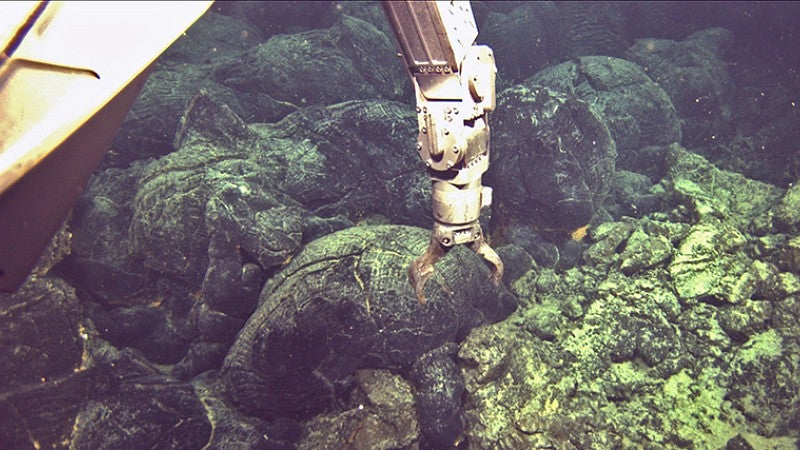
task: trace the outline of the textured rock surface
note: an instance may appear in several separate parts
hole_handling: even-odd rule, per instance
[[[310,107],[297,112],[274,126],[261,128],[262,135],[289,143],[265,149],[271,160],[268,164],[277,172],[272,178],[277,182],[279,190],[290,195],[311,211],[323,217],[345,215],[355,222],[378,213],[398,223],[428,227],[430,220],[430,184],[418,155],[413,151],[417,130],[413,109],[404,104],[390,101],[373,100],[347,102],[325,107]]]
[[[675,108],[663,88],[649,78],[647,73],[635,64],[619,58],[596,56],[585,56],[542,70],[527,81],[551,88],[556,91],[573,95],[587,102],[607,125],[617,147],[619,168],[644,173],[654,162],[640,151],[643,147],[665,145],[681,141],[680,123]]]
[[[395,43],[389,37],[369,23],[358,18],[342,15],[331,28],[314,30],[293,34],[279,34],[245,52],[241,60],[221,64],[215,68],[213,76],[215,80],[240,92],[243,97],[251,97],[256,102],[252,109],[256,114],[250,122],[274,122],[283,116],[269,115],[272,108],[257,108],[258,103],[280,103],[296,109],[313,104],[331,104],[347,100],[384,98],[398,100],[410,86],[401,63],[396,57]]]
[[[789,187],[771,209],[769,212],[770,220],[778,231],[795,234],[800,232],[800,183]]]
[[[656,39],[643,39],[634,44],[626,53],[626,57],[642,66],[649,76],[665,90],[674,104],[682,123],[682,144],[692,148],[705,146],[717,139],[721,139],[731,134],[731,107],[729,103],[731,84],[723,54],[731,42],[731,32],[720,27],[694,33],[681,42]]]
[[[267,37],[277,34],[291,34],[306,31],[310,29],[325,28],[331,26],[336,19],[336,9],[332,3],[324,2],[299,2],[287,1],[259,2],[222,2],[214,5],[212,10],[221,14],[227,15],[249,23],[256,27]]]
[[[64,377],[80,366],[83,347],[80,334],[83,325],[81,318],[81,309],[73,288],[58,278],[43,278],[27,282],[13,295],[3,294],[2,334],[6,340],[2,357],[0,385],[7,387],[16,387],[26,384],[54,378]]]
[[[611,193],[615,203],[615,207],[611,205],[607,208],[614,218],[618,218],[624,216],[639,218],[651,213],[658,211],[662,208],[663,202],[659,195],[659,190],[658,186],[653,184],[647,176],[639,173],[618,169],[614,178],[612,186]]]
[[[749,179],[737,173],[718,169],[701,156],[686,150],[677,145],[671,145],[667,154],[668,173],[664,183],[667,193],[678,206],[676,213],[692,221],[721,220],[740,230],[744,231],[753,219],[767,211],[780,196],[780,190],[769,184]]]
[[[305,434],[298,444],[298,448],[312,450],[318,449],[349,448],[356,450],[391,449],[412,446],[419,438],[419,422],[414,405],[414,397],[412,387],[403,378],[388,371],[363,369],[355,372],[355,382],[356,386],[349,402],[354,407],[339,413],[321,414],[308,422]]]
[[[683,298],[689,300],[721,301],[733,303],[738,303],[749,298],[754,293],[756,286],[756,278],[751,269],[749,260],[742,250],[747,239],[736,230],[719,223],[709,222],[693,226],[690,232],[677,248],[674,260],[669,265],[670,274],[674,281],[677,293]]]
[[[388,19],[380,2],[376,1],[364,1],[362,2],[341,2],[336,5],[336,9],[340,14],[344,14],[355,17],[370,23],[383,32],[392,41],[393,45],[397,45]],[[399,52],[399,45],[397,49]]]
[[[241,332],[225,361],[224,372],[232,399],[246,413],[268,417],[283,416],[309,418],[334,406],[356,369],[369,367],[392,368],[408,367],[421,355],[445,343],[459,341],[472,326],[504,319],[515,307],[515,301],[503,287],[496,291],[487,280],[488,270],[477,256],[463,248],[455,249],[437,265],[438,274],[426,284],[427,305],[418,304],[405,276],[408,265],[427,245],[427,233],[420,229],[397,226],[365,226],[350,228],[312,242],[275,278],[266,285],[261,295],[260,305]]]
[[[150,76],[125,119],[112,144],[113,148],[104,158],[103,166],[127,167],[132,161],[160,156],[175,150],[173,138],[179,126],[179,120],[188,102],[202,89],[206,90],[221,99],[243,117],[250,117],[254,112],[247,109],[248,101],[241,102],[235,91],[212,80],[209,75],[213,68],[230,60],[240,60],[239,55],[248,48],[263,41],[260,33],[254,27],[239,19],[222,15],[210,11],[205,14],[157,60],[154,72]],[[285,116],[289,111],[285,106],[282,111]]]
[[[676,207],[670,216],[659,212],[641,220],[630,219],[600,224],[590,230],[583,265],[561,273],[548,269],[531,270],[512,284],[522,306],[507,321],[475,329],[460,347],[459,357],[466,382],[468,435],[471,448],[594,447],[629,447],[646,446],[716,448],[736,446],[790,448],[796,444],[797,386],[798,276],[775,264],[790,246],[781,233],[768,225],[756,225],[763,234],[758,252],[753,252],[747,230],[763,219],[766,210],[779,196],[776,188],[712,167],[703,158],[672,147],[664,193]],[[689,210],[713,183],[714,195],[706,195],[705,214],[680,214]],[[677,180],[692,180],[698,184],[692,195],[675,196]],[[708,211],[728,211],[724,214],[712,214]]]
[[[564,37],[560,27],[561,19],[555,2],[525,2],[519,4],[507,14],[491,10],[480,24],[478,43],[487,45],[493,50],[498,68],[498,76],[502,83],[518,82],[532,75],[546,65],[558,60],[561,55],[561,47]]]
[[[210,13],[159,64],[114,149],[73,212],[73,218],[23,289],[0,300],[0,448],[445,448],[455,443],[472,448],[798,448],[800,320],[800,219],[794,146],[797,140],[795,5],[583,3],[474,2],[478,25],[514,28],[494,44],[498,54],[534,55],[534,60],[503,60],[501,70],[527,76],[548,58],[579,56],[572,64],[586,73],[564,75],[565,92],[510,104],[492,117],[494,170],[507,153],[516,167],[496,178],[495,217],[506,218],[495,241],[507,265],[506,282],[522,306],[502,323],[513,298],[488,286],[483,262],[463,248],[449,254],[428,286],[429,305],[419,307],[405,281],[407,263],[426,245],[426,231],[384,226],[348,230],[352,246],[329,252],[311,241],[357,222],[429,225],[429,184],[413,150],[416,125],[405,81],[399,103],[386,100],[403,74],[379,3],[218,3]],[[695,97],[686,126],[720,134],[700,149],[636,140],[675,133],[668,120],[659,134],[647,129],[658,106],[639,104],[652,93],[629,64],[589,55],[617,55],[625,39],[638,39],[643,57],[652,57],[669,94],[691,95],[698,86],[720,97]],[[269,279],[256,316],[269,326],[244,333],[231,355],[261,355],[255,376],[231,381],[234,367],[218,370]],[[560,199],[591,199],[589,230],[543,216]],[[284,91],[262,63],[294,62],[312,71],[308,79],[289,77],[324,89]],[[604,140],[596,148],[585,138],[606,125],[620,148],[619,168],[636,161],[633,172],[614,172]],[[736,41],[727,58],[734,96],[720,83],[723,32],[690,33],[713,26],[730,28]],[[272,80],[273,92],[256,91],[262,80],[245,80],[229,62],[245,55]],[[303,40],[318,41],[331,58],[316,65]],[[502,189],[528,213],[518,218],[503,208]],[[558,150],[559,138],[572,153],[562,161],[541,149]],[[790,187],[786,192],[731,172],[732,167],[750,177]],[[732,102],[733,138],[725,126],[725,102]],[[323,104],[353,94],[371,98],[337,104]],[[359,74],[359,81],[330,78],[330,74]],[[545,42],[554,27],[566,37]],[[527,161],[518,156],[532,149],[538,153]],[[72,254],[47,273],[72,246]],[[652,37],[674,40],[652,46]],[[530,82],[512,89],[532,91]]]
[[[124,121],[112,144],[112,149],[104,158],[102,166],[126,167],[136,160],[162,156],[176,149],[174,145],[174,136],[179,127],[180,118],[188,102],[202,89],[221,99],[240,115],[247,115],[246,111],[237,97],[235,91],[208,78],[208,70],[188,63],[179,70],[166,67],[155,71],[151,74]]]
[[[697,31],[715,27],[722,27],[731,31],[735,44],[729,47],[725,53],[732,79],[739,86],[758,86],[768,92],[793,78],[790,74],[798,62],[793,50],[796,44],[795,25],[800,15],[797,5],[777,2],[766,4],[743,2],[727,4],[723,11],[714,4],[699,3],[667,4],[656,2],[632,2],[620,5],[627,22],[627,33],[634,38],[659,38],[679,41]],[[739,105],[735,102],[732,106],[737,110]],[[738,123],[743,126],[747,127],[747,123]],[[687,21],[688,16],[693,20]]]
[[[191,384],[202,404],[205,409],[205,413],[212,429],[206,447],[216,449],[239,448],[263,448],[279,450],[288,450],[296,448],[292,443],[300,438],[302,431],[300,424],[289,422],[282,422],[268,423],[257,418],[245,415],[238,411],[225,399],[217,371],[208,371],[192,379]]]
[[[156,70],[149,78],[113,142],[114,150],[106,156],[103,165],[125,167],[134,160],[160,156],[174,150],[173,137],[179,126],[178,120],[187,103],[202,89],[221,99],[248,123],[259,122],[276,122],[290,113],[310,104],[330,104],[346,100],[383,98],[392,99],[410,98],[411,86],[395,54],[396,43],[370,23],[345,14],[332,16],[327,29],[315,29],[294,34],[276,34],[268,29],[266,36],[273,36],[264,42],[260,32],[245,22],[263,13],[296,16],[301,20],[314,8],[292,6],[278,1],[268,6],[234,2],[234,6],[222,6],[231,15],[223,15],[210,11],[160,59]],[[256,26],[269,26],[260,21]],[[274,23],[274,16],[267,23]]]
[[[796,431],[800,421],[800,366],[796,343],[787,343],[790,348],[785,348],[783,337],[773,329],[753,336],[737,353],[732,362],[732,380],[730,396],[732,401],[744,414],[754,419],[757,432],[768,437],[779,436]]]
[[[749,299],[756,290],[758,276],[750,258],[745,251],[746,237],[741,233],[747,229],[751,221],[765,212],[768,207],[777,200],[779,191],[773,186],[745,178],[738,174],[717,169],[700,156],[686,151],[675,145],[671,147],[668,157],[669,170],[666,180],[667,195],[671,195],[679,205],[676,211],[682,211],[687,218],[698,223],[692,226],[688,234],[676,248],[675,257],[668,267],[679,295],[686,299],[701,299],[737,303]]]
[[[662,445],[672,448],[693,444],[702,447],[720,447],[739,432],[751,429],[738,403],[726,397],[740,388],[727,389],[733,368],[723,361],[721,369],[713,363],[730,354],[735,343],[727,336],[727,308],[702,303],[689,307],[683,298],[676,296],[662,261],[656,268],[626,276],[617,269],[581,267],[559,275],[549,271],[531,272],[516,282],[513,289],[525,306],[504,323],[475,329],[459,350],[468,394],[467,413],[470,445],[479,448],[528,448],[538,446],[568,447]],[[669,239],[665,227],[659,235],[654,224],[642,227],[660,238]],[[790,402],[771,403],[771,407],[785,411]],[[758,312],[742,313],[757,322]],[[781,371],[781,377],[791,374],[791,366]],[[786,428],[772,435],[786,435]],[[750,387],[742,386],[742,392],[750,392]],[[764,395],[757,401],[767,403]]]
[[[175,68],[188,64],[213,64],[225,59],[235,58],[244,50],[263,41],[264,37],[257,28],[248,22],[246,17],[234,17],[217,13],[213,7],[207,13],[202,16],[172,45],[165,52],[159,60],[159,64]]]
[[[77,206],[73,226],[75,237],[74,253],[62,267],[62,272],[102,303],[123,303],[126,309],[106,314],[94,307],[94,317],[109,324],[104,336],[117,344],[134,345],[161,362],[174,362],[189,351],[189,359],[180,370],[184,377],[202,370],[221,358],[219,343],[228,344],[256,305],[258,293],[266,278],[280,269],[304,242],[377,214],[396,222],[429,225],[430,186],[411,147],[416,127],[410,107],[389,101],[363,101],[301,110],[276,125],[248,126],[229,108],[202,91],[186,109],[176,141],[180,149],[154,162],[133,164],[127,169],[109,169],[97,176]],[[176,281],[191,287],[192,293],[173,293]],[[199,334],[203,339],[188,350]]]
[[[358,102],[301,113],[274,127],[249,128],[228,108],[203,92],[193,100],[183,118],[177,140],[180,150],[157,161],[133,164],[127,169],[109,169],[97,176],[77,206],[73,226],[75,237],[74,253],[61,268],[63,273],[102,302],[124,303],[122,310],[91,308],[93,319],[104,322],[103,335],[119,345],[135,345],[155,360],[173,362],[189,351],[189,359],[180,370],[186,376],[208,368],[225,353],[217,343],[230,343],[246,317],[253,311],[262,282],[300,248],[301,242],[350,224],[347,215],[357,220],[375,213],[427,226],[430,188],[415,155],[405,150],[413,137],[414,119],[406,107],[389,102]],[[180,293],[180,286],[155,282],[166,274],[179,279],[192,291]],[[317,217],[302,206],[320,211],[326,218]],[[189,345],[199,335],[204,338],[190,349]],[[203,299],[193,307],[192,296]]]
[[[578,240],[573,239],[569,232],[565,233],[563,229],[542,231],[540,225],[513,224],[500,228],[501,235],[508,243],[522,251],[524,255],[512,255],[507,270],[509,277],[519,278],[523,273],[515,273],[518,269],[514,267],[514,260],[518,260],[523,264],[533,263],[534,267],[550,268],[557,270],[566,270],[579,264],[584,250],[582,243]],[[580,233],[588,229],[588,226],[575,229]],[[504,263],[506,263],[506,256],[501,253]]]
[[[453,343],[448,343],[440,347],[424,354],[413,364],[410,376],[415,383],[417,389],[416,398],[416,408],[420,418],[420,427],[429,444],[437,448],[445,448],[454,447],[463,440],[463,436],[466,426],[465,420],[462,416],[462,404],[465,391],[464,382],[458,367],[453,359],[457,351],[457,345]]]
[[[628,275],[655,267],[668,260],[672,255],[673,250],[672,244],[666,237],[658,235],[654,236],[648,235],[644,230],[637,230],[629,236],[624,250],[620,256],[621,260],[620,269]]]
[[[577,1],[567,1],[565,2],[556,2],[565,31],[565,40],[563,44],[563,60],[580,56],[601,55],[621,57],[627,46],[624,36],[624,18],[619,4],[607,2],[598,2],[587,5]]]
[[[616,149],[606,124],[586,103],[571,96],[567,97],[526,82],[499,93],[497,112],[493,115],[492,160],[486,183],[495,189],[497,201],[493,214],[502,224],[520,223],[547,228],[571,230],[587,224],[604,201],[610,187],[610,180],[613,175]]]
[[[73,232],[71,251],[64,264],[59,268],[75,283],[95,297],[105,299],[119,299],[132,297],[146,287],[148,279],[147,272],[142,272],[133,252],[129,249],[127,240],[122,238],[128,234],[132,217],[131,194],[135,192],[138,186],[138,181],[145,164],[138,161],[126,169],[109,169],[97,172],[89,182],[85,190],[86,194],[79,198],[73,209],[71,225]]]
[[[256,146],[257,136],[228,108],[201,94],[195,98],[184,117],[179,142],[180,150],[148,165],[142,174],[136,194],[131,203],[130,247],[141,259],[145,267],[182,278],[190,284],[216,290],[251,289],[250,300],[239,298],[240,306],[228,305],[221,310],[240,314],[254,307],[258,286],[249,286],[250,277],[278,268],[286,258],[299,249],[306,212],[288,196],[269,188],[265,181],[271,178],[265,166],[259,164],[250,148]],[[230,264],[238,264],[237,272],[241,278],[231,279]],[[247,264],[254,264],[255,275],[248,275]],[[207,291],[212,302],[225,302],[214,295]],[[205,283],[204,277],[210,277],[211,282]]]
[[[190,386],[165,379],[157,376],[137,378],[123,383],[115,389],[113,394],[88,401],[76,419],[76,426],[72,436],[71,445],[75,448],[163,448],[167,449],[200,448],[208,441],[211,429],[201,403]]]
[[[800,273],[800,236],[796,236],[788,240],[780,247],[777,262],[780,267],[788,271],[796,273]]]
[[[75,416],[91,389],[92,381],[85,367],[83,357],[85,333],[90,325],[82,316],[81,308],[73,288],[58,278],[44,277],[27,281],[13,294],[0,294],[0,382],[0,442],[11,448],[58,447],[69,441]]]

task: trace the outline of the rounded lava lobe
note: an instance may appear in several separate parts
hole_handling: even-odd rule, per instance
[[[616,154],[616,149],[607,125],[602,118],[593,112],[587,103],[572,96],[557,93],[541,86],[525,83],[508,89],[498,95],[498,110],[493,116],[493,161],[487,176],[487,184],[496,189],[496,198],[502,199],[502,207],[497,208],[497,217],[500,223],[509,224],[517,223],[557,229],[572,230],[587,224],[609,192]]]
[[[502,288],[494,288],[489,281],[489,271],[478,256],[464,248],[456,248],[437,264],[437,274],[426,285],[427,305],[419,305],[405,274],[411,260],[422,253],[428,241],[428,231],[413,227],[381,225],[349,228],[313,241],[281,272],[264,287],[258,308],[239,335],[227,357],[223,370],[233,401],[244,411],[265,417],[286,416],[303,419],[330,409],[345,391],[356,369],[408,368],[425,352],[463,337],[471,327],[505,318],[515,307],[515,299]]]

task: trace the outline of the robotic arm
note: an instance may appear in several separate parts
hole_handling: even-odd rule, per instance
[[[383,1],[384,8],[401,48],[401,53],[416,91],[419,132],[417,149],[428,170],[432,183],[432,192],[434,223],[430,241],[426,252],[414,261],[409,268],[409,280],[420,303],[425,303],[424,286],[435,271],[433,265],[457,244],[465,244],[492,264],[491,281],[498,286],[503,276],[503,264],[496,252],[486,242],[478,219],[482,207],[491,205],[491,189],[481,185],[481,176],[489,167],[489,139],[488,112],[495,109],[495,65],[492,51],[488,46],[473,45],[478,33],[469,1],[413,1]]]
[[[10,4],[0,16],[0,227],[0,291],[14,291],[30,272],[52,236],[61,225],[147,77],[155,58],[210,6],[210,2],[159,2],[157,9],[145,1],[115,4],[72,2],[23,2]],[[478,219],[482,207],[491,204],[491,189],[481,186],[481,178],[489,163],[488,112],[495,108],[494,80],[496,69],[490,48],[473,45],[478,32],[469,1],[384,1],[384,7],[396,35],[416,91],[419,126],[418,150],[433,183],[433,210],[435,222],[427,251],[410,265],[409,278],[420,302],[425,303],[424,285],[434,272],[434,264],[456,244],[465,244],[493,264],[492,281],[499,284],[504,270],[501,260],[484,239]]]

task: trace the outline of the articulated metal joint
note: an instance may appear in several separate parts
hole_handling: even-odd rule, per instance
[[[435,222],[433,226],[433,236],[443,247],[453,247],[454,245],[467,244],[476,241],[482,236],[481,224],[477,221],[468,224],[460,225],[453,225]]]
[[[491,188],[482,186],[479,178],[465,185],[455,185],[445,181],[434,179],[432,191],[432,208],[435,221],[442,224],[458,226],[473,223],[479,218],[481,209],[491,204]]]

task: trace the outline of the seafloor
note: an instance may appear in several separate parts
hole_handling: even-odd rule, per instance
[[[219,2],[163,55],[106,156],[37,269],[16,293],[0,295],[0,448],[146,449],[629,449],[800,449],[800,76],[800,4],[777,2],[472,2],[482,43],[493,47],[498,65],[497,111],[492,115],[492,164],[483,181],[494,188],[494,204],[481,220],[507,267],[502,286],[490,285],[487,265],[463,247],[449,252],[426,287],[427,304],[419,305],[406,278],[407,265],[426,247],[431,220],[430,183],[414,149],[417,130],[413,92],[379,3],[367,2]]]

